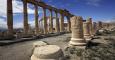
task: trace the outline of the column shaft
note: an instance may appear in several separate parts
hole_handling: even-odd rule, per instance
[[[59,26],[59,21],[58,14],[59,13],[55,12],[56,16],[55,14],[56,18],[56,32],[59,32],[60,31]]]
[[[7,0],[7,22],[8,30],[8,34],[13,35],[13,15],[12,4],[12,0]]]
[[[75,16],[71,18],[71,21],[72,25],[71,23],[72,36],[70,43],[70,45],[75,46],[79,46],[86,45],[86,42],[84,38],[83,31],[83,21],[82,17],[78,16],[79,17]]]
[[[91,38],[89,27],[89,23],[88,22],[84,22],[83,25],[84,38],[88,41],[92,39]]]
[[[24,17],[24,33],[27,34],[29,29],[28,18],[27,5],[27,4],[26,0],[24,0],[23,3],[23,7],[24,11],[23,9]]]
[[[92,26],[93,28],[93,33],[95,36],[97,29],[97,23],[95,22],[94,21]]]
[[[50,33],[53,33],[53,13],[51,9],[50,12],[50,17],[49,21],[50,25],[49,23],[50,28],[49,26]]]
[[[71,32],[71,26],[70,17],[67,16],[68,25],[67,30],[69,32]]]
[[[88,19],[89,20],[85,21],[89,23],[89,30],[91,35],[93,35],[92,23],[92,18],[88,18]]]
[[[89,26],[90,25],[86,22],[84,22],[83,25],[84,35],[90,35]]]
[[[46,14],[46,10],[47,9],[43,8],[43,17],[44,29],[44,34],[47,34],[47,30],[48,32],[47,27],[47,21]]]
[[[64,15],[62,14],[60,14],[60,32],[64,32]]]
[[[39,6],[35,5],[35,34],[39,34],[39,30],[38,21],[38,7]]]
[[[102,29],[102,23],[103,22],[99,21],[97,26],[98,30]]]

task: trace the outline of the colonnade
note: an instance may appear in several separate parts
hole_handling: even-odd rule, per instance
[[[80,22],[79,20],[80,18],[82,22],[83,21],[82,17],[76,17],[72,18],[74,16],[73,14],[69,13],[69,11],[61,9],[58,9],[49,5],[45,4],[44,2],[33,0],[22,0],[23,4],[23,15],[24,17],[23,22],[24,30],[24,34],[28,34],[29,32],[28,16],[27,5],[29,3],[34,5],[35,9],[35,34],[38,35],[39,35],[40,31],[40,25],[38,19],[39,21],[39,16],[38,11],[39,11],[38,7],[42,7],[43,11],[43,23],[42,21],[43,27],[43,34],[54,33],[53,28],[54,24],[53,26],[54,21],[53,23],[53,17],[57,18],[56,19],[55,24],[56,22],[56,26],[55,30],[57,33],[61,32],[65,32],[64,27],[64,17],[68,18],[67,19],[67,30],[68,32],[72,32],[70,31],[73,29],[74,31],[74,28],[82,28],[82,27],[78,26],[79,27],[75,26],[77,27],[70,26],[75,23],[76,26],[77,21],[76,23],[76,21],[77,19],[79,23]],[[91,35],[92,37],[96,32],[96,30],[98,30],[102,28],[102,22],[99,21],[98,23],[94,22],[92,22],[92,18],[89,18],[85,21],[87,22],[82,23],[85,25],[83,25],[83,32],[81,33],[84,33],[83,37],[84,39],[84,37],[89,39]],[[11,35],[13,35],[13,13],[12,4],[12,0],[7,0],[7,21],[8,31],[9,35],[13,36]],[[47,11],[46,10],[48,9],[50,14],[49,17],[49,22],[48,22],[46,14],[47,14]],[[77,32],[75,31],[76,34],[73,33],[73,35],[76,35],[77,33],[79,34],[82,30],[78,30],[78,32]],[[70,21],[70,18],[71,20],[73,19],[74,22]],[[56,15],[53,15],[53,11],[54,13]],[[48,26],[47,24],[49,24],[49,28]],[[74,27],[72,28],[71,30],[71,27]],[[80,25],[82,26],[82,24]]]
[[[56,30],[55,28],[56,32],[64,32],[64,17],[67,17],[68,27],[68,31],[69,33],[71,29],[70,25],[71,27],[70,20],[70,16],[71,16],[73,15],[68,12],[70,11],[59,9],[58,9],[54,7],[48,5],[43,2],[34,0],[22,0],[23,4],[23,13],[24,17],[23,21],[24,31],[25,34],[28,34],[29,29],[28,18],[27,3],[33,4],[35,8],[35,34],[38,35],[39,33],[39,28],[40,30],[39,25],[39,21],[38,23],[39,18],[38,11],[39,11],[38,7],[42,7],[43,9],[43,26],[44,24],[43,29],[44,34],[53,33],[53,15],[54,17],[53,12],[55,12],[56,22]],[[7,21],[8,31],[10,35],[13,35],[13,11],[12,4],[12,0],[7,0],[8,4],[7,2]],[[47,23],[47,17],[46,19],[47,16],[46,15],[47,11],[46,13],[47,8],[50,12],[48,13],[50,13],[49,26],[50,26],[48,29],[47,25],[48,21]],[[60,14],[60,17],[57,15]],[[60,18],[60,22],[59,19],[58,18]],[[48,30],[49,28],[49,32]]]

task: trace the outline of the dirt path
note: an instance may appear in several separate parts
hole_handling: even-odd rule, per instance
[[[30,60],[31,52],[32,54],[32,48],[33,50],[32,45],[33,43],[42,40],[40,41],[45,41],[50,44],[57,45],[61,46],[59,47],[67,46],[67,42],[64,41],[67,40],[67,37],[70,37],[70,34],[64,34],[64,35],[52,37],[45,38],[32,41],[18,43],[7,46],[0,47],[0,60]]]

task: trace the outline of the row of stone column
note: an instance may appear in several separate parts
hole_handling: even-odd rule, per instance
[[[95,34],[97,29],[96,26],[96,22],[92,22],[92,18],[88,18],[85,22],[83,22],[83,18],[80,16],[75,16],[71,18],[71,24],[72,22],[71,26],[72,34],[71,42],[70,40],[69,45],[70,45],[74,46],[73,45],[77,46],[78,45],[79,46],[86,45],[86,42],[90,41],[93,37]]]
[[[13,35],[13,15],[12,4],[12,0],[8,1],[10,0],[7,0],[7,21],[8,31],[10,35]],[[56,22],[56,32],[64,32],[64,14],[62,13],[60,13],[60,23],[58,17],[58,12],[56,11],[54,11],[55,12]],[[24,20],[23,22],[24,26],[24,33],[27,34],[28,34],[29,29],[28,18],[27,5],[27,1],[25,0],[23,0],[23,6]],[[35,5],[35,34],[38,35],[39,33],[39,29],[38,16],[39,18],[38,11],[38,5]],[[44,27],[43,25],[44,30],[44,34],[47,34],[48,32],[47,22],[46,13],[46,8],[43,7],[43,21]],[[50,28],[49,26],[50,33],[53,33],[53,14],[53,10],[51,9],[49,9],[50,13]],[[68,20],[68,31],[70,31],[70,22],[68,17],[70,16],[67,16]]]

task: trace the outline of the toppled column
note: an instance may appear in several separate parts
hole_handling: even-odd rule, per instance
[[[64,56],[62,51],[60,47],[56,45],[44,45],[46,46],[37,47],[35,48],[32,56],[31,55],[31,60],[65,60],[63,58]]]
[[[78,16],[79,17],[75,16],[71,18],[71,24],[72,22],[71,26],[72,34],[71,41],[69,43],[70,45],[75,46],[81,46],[86,45],[86,42],[84,38],[83,31],[83,21],[82,17]]]
[[[87,22],[83,22],[83,26],[84,38],[87,40],[85,41],[90,41],[92,39],[90,33],[89,27],[89,23]]]

